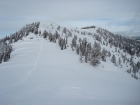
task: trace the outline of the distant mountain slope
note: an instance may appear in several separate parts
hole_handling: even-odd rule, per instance
[[[58,104],[67,104],[69,105],[74,104],[87,105],[98,104],[110,104],[129,105],[134,104],[139,105],[140,103],[139,99],[140,95],[139,88],[140,90],[140,84],[139,82],[140,74],[139,61],[140,63],[139,43],[133,40],[125,38],[121,36],[117,36],[106,30],[98,27],[86,29],[78,29],[74,28],[70,29],[51,22],[41,23],[37,22],[35,23],[29,24],[24,27],[19,31],[13,34],[2,39],[0,43],[5,43],[6,46],[2,45],[1,49],[5,48],[7,50],[1,50],[2,53],[6,58],[8,49],[12,47],[12,52],[7,54],[10,54],[10,58],[7,63],[2,56],[1,58],[2,62],[0,65],[0,84],[1,82],[0,91],[0,103],[3,105],[9,104],[14,105],[24,104],[29,105],[47,104],[51,105]]]

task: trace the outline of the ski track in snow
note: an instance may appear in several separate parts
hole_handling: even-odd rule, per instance
[[[7,90],[11,90],[10,89],[19,85],[23,83],[24,83],[25,80],[30,76],[32,72],[36,70],[37,63],[40,57],[42,50],[42,46],[43,38],[41,41],[39,54],[38,55],[36,59],[32,70],[23,78],[20,82],[9,87],[1,91],[0,94],[1,94],[7,91]]]
[[[23,80],[26,80],[26,78],[28,78],[31,74],[32,72],[36,70],[37,63],[42,51],[42,44],[43,38],[41,41],[39,54],[38,55],[35,61],[33,69],[29,72],[27,76],[20,81],[19,84],[21,84],[25,81]]]

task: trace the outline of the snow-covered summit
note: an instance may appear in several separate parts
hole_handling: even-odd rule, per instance
[[[80,29],[63,27],[53,22],[40,23],[36,22],[36,23],[29,24],[17,32],[8,37],[4,38],[0,42],[0,48],[5,50],[1,50],[0,56],[1,60],[0,69],[0,103],[3,105],[11,104],[12,105],[32,105],[45,104],[54,105],[58,104],[63,105],[67,104],[68,105],[77,104],[84,105],[102,104],[119,105],[133,105],[131,104],[139,105],[140,103],[139,99],[140,95],[140,83],[139,79],[140,77],[139,64],[140,60],[139,49],[139,43],[132,40],[115,35],[108,31],[97,27],[88,29]],[[10,60],[8,57],[10,53]],[[12,46],[12,52],[10,52]]]

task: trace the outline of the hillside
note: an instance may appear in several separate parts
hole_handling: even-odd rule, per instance
[[[51,22],[44,23],[35,23],[29,24],[24,27],[19,31],[13,34],[9,37],[2,38],[0,46],[1,50],[0,56],[1,60],[0,69],[0,103],[3,105],[32,105],[45,104],[53,105],[57,104],[64,105],[73,105],[71,104],[80,105],[93,105],[93,103],[97,104],[118,105],[133,105],[131,104],[139,105],[140,89],[140,70],[139,66],[140,58],[140,49],[136,46],[140,46],[139,42],[135,42],[132,40],[124,38],[120,36],[114,35],[110,32],[106,30],[102,29],[98,27],[85,29],[75,29],[77,28],[70,29],[56,24]],[[127,45],[132,48],[131,50],[122,46],[122,44]]]

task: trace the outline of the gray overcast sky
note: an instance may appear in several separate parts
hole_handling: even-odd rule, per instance
[[[140,0],[0,0],[0,36],[4,35],[8,35],[17,31],[24,26],[29,23],[35,22],[36,21],[40,21],[42,22],[47,21],[51,21],[61,25],[61,26],[72,27],[79,27],[94,25],[103,28],[110,30],[108,31],[121,33],[123,34],[140,35]]]

